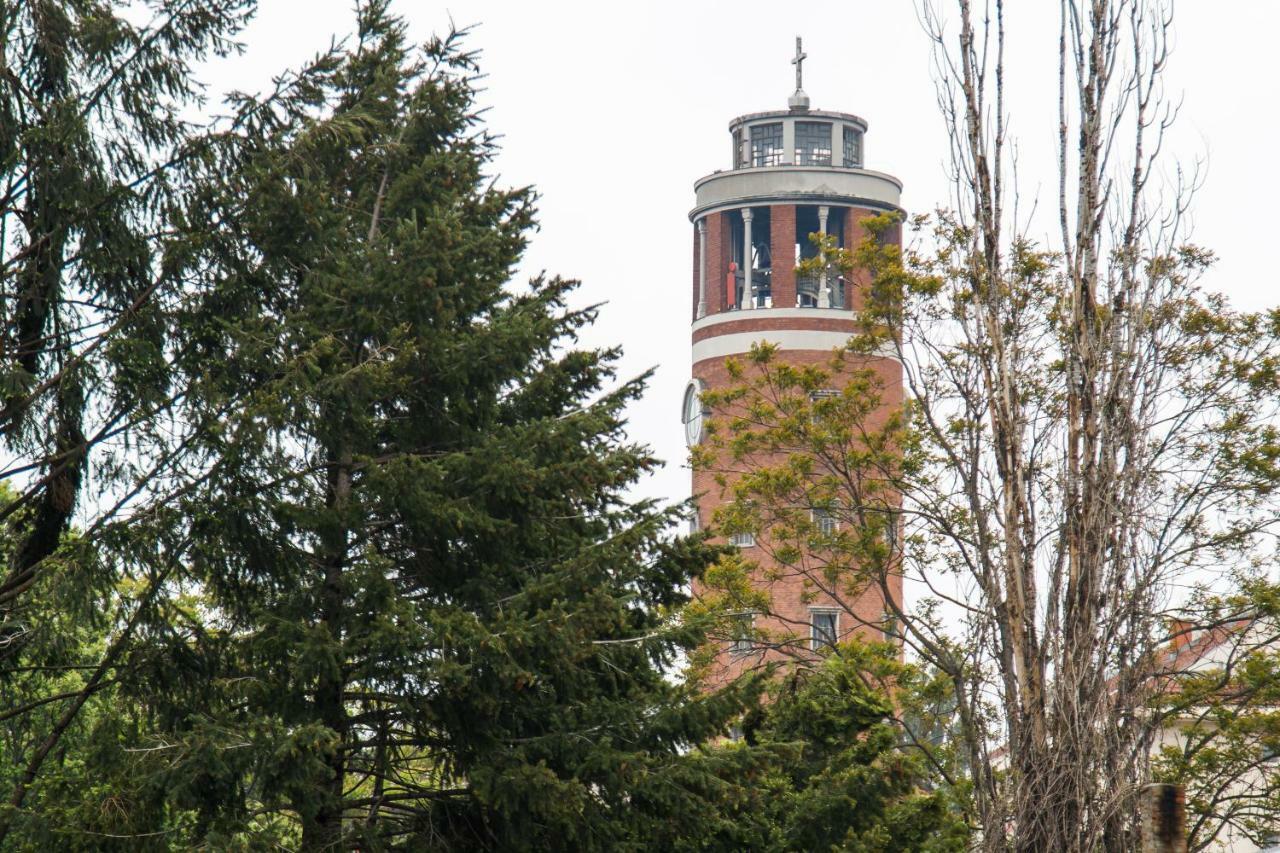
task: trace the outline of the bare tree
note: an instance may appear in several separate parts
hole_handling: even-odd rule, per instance
[[[788,369],[768,347],[755,351],[736,389],[708,396],[720,428],[694,463],[721,469],[734,499],[718,519],[724,529],[759,528],[775,562],[850,606],[869,584],[880,585],[890,613],[875,627],[899,635],[911,654],[947,675],[954,691],[954,737],[973,787],[968,807],[983,850],[1134,850],[1136,793],[1151,776],[1150,757],[1172,728],[1212,737],[1211,727],[1184,724],[1205,708],[1232,702],[1242,715],[1265,713],[1267,687],[1232,694],[1232,661],[1265,660],[1268,587],[1255,581],[1277,519],[1277,315],[1239,313],[1197,284],[1213,255],[1187,242],[1186,215],[1195,181],[1177,176],[1165,197],[1157,159],[1176,110],[1161,97],[1172,13],[1157,0],[1063,0],[1058,44],[1058,236],[1047,245],[1032,240],[1019,222],[1004,89],[1006,32],[1003,3],[954,0],[954,30],[934,2],[925,2],[921,16],[935,46],[939,102],[950,136],[955,199],[909,252],[873,239],[850,254],[826,244],[818,262],[870,274],[862,329],[824,375]],[[874,416],[882,389],[870,364],[890,351],[901,363],[909,398],[902,419]],[[1199,803],[1252,797],[1249,808],[1263,808],[1275,782],[1250,787],[1232,770]],[[1169,654],[1170,643],[1188,636],[1233,650],[1216,658]],[[844,532],[826,533],[803,521],[814,506],[841,517]],[[815,401],[809,392],[834,376],[851,377],[841,398]],[[891,593],[899,575],[928,592],[911,609]],[[1254,595],[1187,594],[1231,579]],[[1237,827],[1257,837],[1256,813],[1245,809]],[[868,221],[872,234],[885,234],[892,220]],[[1258,765],[1250,779],[1271,779],[1276,771]],[[1197,844],[1216,833],[1208,819]]]

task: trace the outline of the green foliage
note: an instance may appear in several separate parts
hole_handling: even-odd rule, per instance
[[[824,364],[789,365],[771,344],[755,345],[745,360],[730,360],[730,371],[737,381],[725,389],[707,389],[702,398],[711,413],[704,442],[692,450],[693,467],[712,472],[723,500],[712,519],[720,533],[751,532],[757,536],[758,553],[766,554],[778,568],[762,567],[741,556],[721,563],[707,578],[699,607],[726,612],[773,612],[766,593],[752,585],[752,578],[799,577],[806,596],[824,591],[850,603],[869,588],[880,588],[889,599],[887,586],[896,558],[900,498],[894,487],[905,467],[916,464],[903,410],[887,407],[884,377],[855,352],[835,351]],[[807,646],[808,635],[779,634],[758,638],[774,647]]]
[[[220,135],[192,124],[187,116],[203,95],[191,67],[236,49],[232,40],[253,10],[253,0],[147,4],[147,12],[97,0],[0,2],[4,78],[0,93],[0,443],[7,457],[0,485],[0,537],[0,709],[5,753],[0,770],[0,848],[96,848],[102,837],[91,835],[97,811],[78,811],[82,791],[103,789],[101,776],[82,784],[95,733],[114,710],[106,694],[117,681],[137,624],[130,617],[158,597],[164,564],[181,532],[165,505],[175,470],[199,471],[172,416],[186,390],[174,365],[181,357],[169,345],[176,313],[192,285],[165,261],[190,236],[174,227],[196,174],[231,147]]]
[[[894,720],[894,703],[871,680],[890,675],[904,679],[893,695],[910,690],[911,670],[896,663],[896,649],[850,645],[840,647],[815,667],[794,669],[778,683],[772,701],[743,725],[746,745],[734,748],[766,749],[774,760],[750,782],[748,798],[738,806],[735,825],[740,833],[750,833],[749,842],[738,847],[709,845],[702,849],[747,849],[765,851],[822,850],[874,853],[881,851],[964,851],[969,836],[964,819],[945,790],[926,791],[921,787],[928,776],[918,750],[903,748],[901,727]]]
[[[475,62],[454,34],[414,51],[381,1],[360,8],[358,38],[349,52],[306,71],[307,111],[269,102],[242,109],[255,117],[228,170],[192,189],[189,222],[229,209],[236,218],[187,246],[175,263],[212,285],[181,307],[173,344],[190,387],[183,416],[205,426],[190,439],[209,467],[173,503],[188,544],[169,589],[178,594],[148,611],[119,696],[131,719],[104,721],[91,768],[101,783],[82,787],[82,815],[98,803],[94,831],[157,846],[454,849],[653,849],[703,832],[720,802],[738,796],[738,777],[755,756],[695,748],[724,733],[759,688],[750,680],[713,694],[666,674],[703,639],[700,629],[678,616],[689,584],[720,552],[701,540],[671,537],[683,509],[627,502],[623,493],[655,460],[624,437],[622,411],[642,390],[642,381],[614,384],[611,352],[570,348],[592,313],[565,307],[574,283],[539,279],[522,288],[507,283],[533,224],[532,191],[497,189],[488,172],[494,148],[473,107]]]

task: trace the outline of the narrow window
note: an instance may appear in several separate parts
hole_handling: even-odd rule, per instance
[[[820,422],[820,405],[822,401],[837,398],[841,396],[841,392],[834,389],[820,389],[809,392],[810,404],[810,422],[815,424]]]
[[[838,634],[838,612],[833,610],[816,610],[811,610],[811,650],[817,651],[825,647],[829,647],[835,644]]]
[[[897,642],[900,638],[898,632],[898,622],[896,616],[888,611],[885,611],[882,616],[884,640],[887,642]]]
[[[892,513],[888,516],[884,532],[886,546],[889,551],[890,557],[896,556],[898,549],[898,518],[896,513]]]
[[[860,168],[862,164],[862,132],[850,126],[843,126],[843,165],[847,168]]]
[[[731,544],[740,547],[752,547],[756,545],[754,534],[750,532],[741,532],[731,534],[729,538]]]
[[[744,655],[754,651],[753,626],[753,613],[743,613],[733,615],[733,631],[730,646],[731,652],[736,655]]]

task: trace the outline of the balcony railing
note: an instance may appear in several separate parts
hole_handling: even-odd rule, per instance
[[[739,271],[734,274],[735,288],[733,303],[730,310],[772,307],[771,269],[754,269],[751,276],[751,291],[749,296],[745,293],[743,272]]]
[[[825,295],[823,276],[816,274],[799,274],[796,278],[796,307],[846,309],[846,282],[842,276],[830,276],[825,279]],[[744,276],[741,270],[733,273],[734,290],[728,310],[746,310],[775,307],[790,307],[775,305],[772,292],[772,269],[757,269],[752,271],[750,295],[745,292]]]
[[[803,273],[796,276],[797,306],[802,307],[835,308],[842,309],[846,307],[845,298],[845,282],[843,277],[808,273]]]

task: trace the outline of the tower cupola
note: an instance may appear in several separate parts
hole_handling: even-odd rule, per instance
[[[802,63],[806,57],[797,38],[796,85],[787,109],[741,115],[730,122],[732,157],[729,169],[719,170],[695,182],[696,205],[689,215],[696,228],[695,253],[699,257],[693,304],[695,321],[730,311],[802,308],[848,310],[854,306],[853,282],[795,275],[795,263],[817,252],[810,234],[831,234],[840,246],[853,246],[860,237],[858,220],[874,213],[898,209],[902,185],[895,177],[865,168],[866,120],[850,113],[811,109],[802,87]]]

